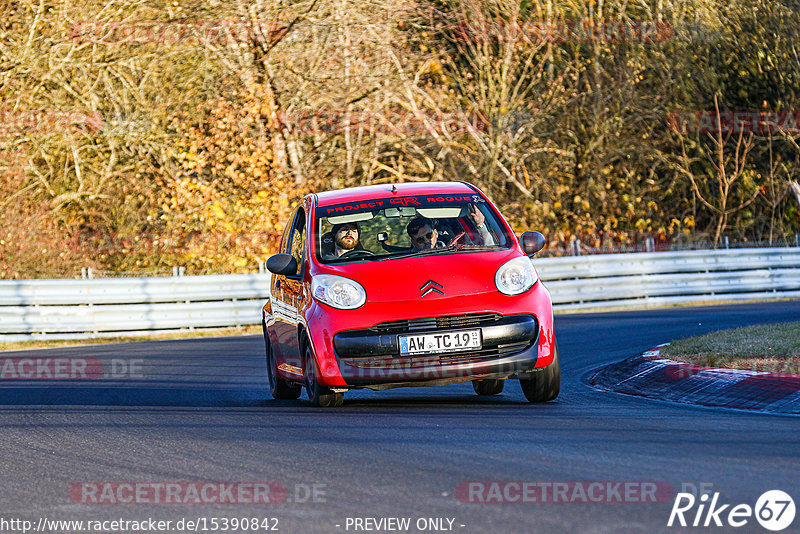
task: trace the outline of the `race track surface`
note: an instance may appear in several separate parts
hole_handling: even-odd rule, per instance
[[[668,528],[667,523],[676,491],[702,484],[719,494],[720,503],[753,505],[764,490],[781,489],[800,501],[800,418],[680,405],[597,391],[586,385],[586,376],[598,368],[673,339],[739,326],[800,319],[800,301],[556,316],[556,327],[562,362],[562,390],[558,401],[539,406],[526,403],[517,382],[509,381],[502,396],[478,399],[469,384],[442,387],[350,392],[341,409],[316,409],[304,402],[267,401],[263,345],[261,336],[145,342],[1,353],[19,370],[20,360],[50,358],[82,358],[107,375],[83,380],[15,380],[4,375],[0,383],[0,477],[0,519],[61,520],[142,519],[195,520],[216,517],[278,518],[278,532],[395,532],[399,530],[355,530],[355,518],[411,518],[410,528],[401,532],[541,532],[546,533],[765,532],[752,517],[745,528]],[[267,504],[167,503],[94,504],[84,492],[90,482],[100,488],[118,488],[120,483],[270,482],[287,492],[284,502]],[[489,481],[536,481],[538,490],[569,482],[568,502],[470,503],[465,488],[491,488]],[[612,486],[627,481],[633,489],[648,481],[660,489],[655,502],[637,502],[634,494],[619,503]],[[608,502],[584,502],[574,483],[586,489],[591,481],[601,481]],[[446,518],[437,531],[435,522],[418,531],[418,518]],[[800,531],[798,518],[784,533]]]

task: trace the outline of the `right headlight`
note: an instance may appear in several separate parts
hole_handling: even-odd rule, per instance
[[[503,264],[497,271],[495,277],[495,283],[498,290],[507,295],[516,295],[525,292],[535,284],[538,279],[537,273],[528,257],[517,257]]]
[[[363,287],[356,281],[341,276],[324,274],[314,276],[312,279],[311,289],[313,298],[338,309],[356,309],[366,303],[366,293]]]

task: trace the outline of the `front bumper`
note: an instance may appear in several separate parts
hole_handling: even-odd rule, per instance
[[[501,316],[497,314],[477,314],[475,315],[442,317],[382,323],[368,329],[344,331],[336,334],[333,339],[334,352],[340,373],[347,386],[396,385],[434,385],[486,378],[506,378],[517,373],[532,371],[538,360],[539,322],[533,315]],[[438,332],[477,328],[481,330],[482,348],[472,351],[406,356],[400,356],[398,336],[404,334],[432,334]]]

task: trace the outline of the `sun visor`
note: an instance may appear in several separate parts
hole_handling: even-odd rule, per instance
[[[430,219],[451,218],[461,217],[466,215],[466,207],[438,207],[436,208],[417,208],[417,213],[422,216]]]
[[[351,223],[369,220],[373,218],[373,212],[365,212],[363,213],[356,213],[344,215],[327,217],[328,222],[332,224],[340,224]]]

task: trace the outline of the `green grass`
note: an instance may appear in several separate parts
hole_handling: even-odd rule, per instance
[[[255,325],[236,328],[208,329],[201,329],[170,333],[147,335],[108,337],[78,340],[40,340],[16,342],[0,342],[0,351],[55,347],[61,347],[94,344],[98,344],[155,340],[231,336],[240,335],[261,334],[261,325]]]
[[[662,355],[670,359],[702,366],[742,369],[788,374],[800,374],[800,321],[796,322],[780,323],[724,330],[700,336],[674,341],[662,349]]]

